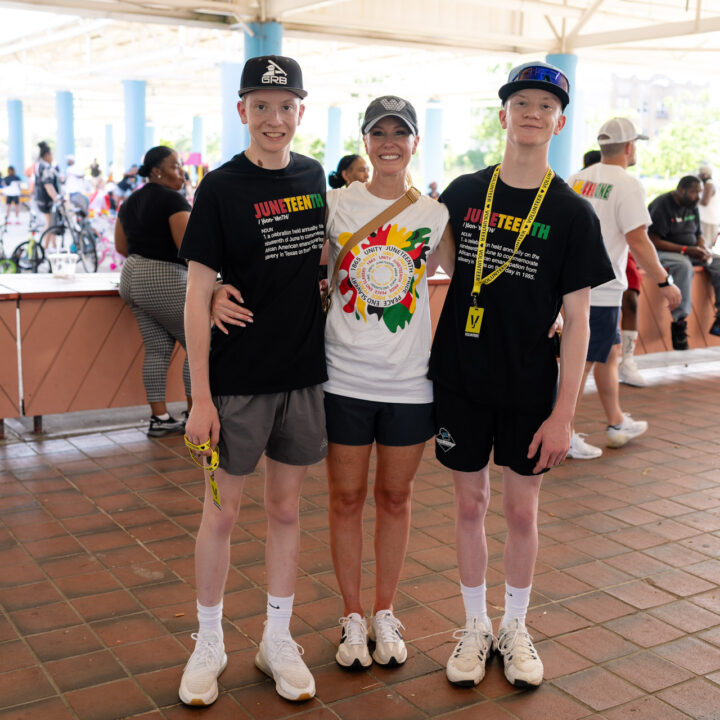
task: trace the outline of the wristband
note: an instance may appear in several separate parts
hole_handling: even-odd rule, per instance
[[[686,254],[687,246],[682,246],[681,250],[681,254]]]

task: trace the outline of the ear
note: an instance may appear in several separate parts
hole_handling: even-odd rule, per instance
[[[505,130],[507,129],[507,112],[505,108],[504,107],[499,110],[499,119],[501,126],[502,129]]]
[[[237,104],[237,108],[238,114],[243,124],[248,124],[247,109],[244,102],[241,99]]]
[[[420,140],[420,136],[416,134],[413,144],[412,150],[412,154],[415,154],[418,144]]]
[[[560,133],[560,132],[564,127],[567,119],[566,116],[561,114],[558,120],[554,131],[554,135],[556,135]]]
[[[304,115],[305,109],[305,105],[302,103],[300,103],[299,108],[297,124],[299,125]]]

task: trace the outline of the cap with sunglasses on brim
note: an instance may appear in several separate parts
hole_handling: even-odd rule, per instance
[[[403,121],[408,127],[414,135],[418,135],[418,125],[416,111],[410,102],[396,96],[382,96],[371,101],[366,110],[361,128],[362,135],[366,135],[376,123],[386,117],[396,117]]]
[[[598,142],[600,146],[613,144],[617,144],[631,142],[637,140],[647,140],[648,136],[638,132],[633,122],[626,118],[612,118],[604,123],[600,129],[597,138]]]
[[[237,94],[241,97],[247,93],[258,90],[274,89],[285,90],[294,94],[301,98],[305,98],[307,94],[303,86],[302,71],[297,61],[289,57],[274,55],[266,55],[248,59],[243,68],[240,88]]]
[[[555,95],[561,102],[563,111],[570,101],[570,84],[568,78],[559,68],[547,63],[537,61],[523,64],[512,69],[509,74],[507,82],[500,89],[498,94],[503,103],[514,93],[524,89],[536,89],[545,90]]]

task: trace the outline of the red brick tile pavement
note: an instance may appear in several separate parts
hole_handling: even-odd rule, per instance
[[[542,488],[539,520],[540,552],[528,621],[546,666],[546,682],[538,692],[521,692],[507,684],[497,661],[490,663],[485,681],[473,690],[448,685],[443,668],[453,643],[451,632],[463,616],[453,538],[452,480],[427,450],[416,481],[412,537],[395,607],[406,628],[410,656],[404,667],[346,674],[333,661],[342,606],[329,553],[325,469],[320,465],[310,469],[301,507],[302,536],[293,630],[317,679],[316,699],[298,706],[282,701],[252,662],[262,629],[265,585],[262,472],[250,481],[231,549],[232,561],[224,619],[229,665],[220,680],[221,695],[214,707],[200,712],[178,704],[176,690],[195,626],[192,549],[200,512],[201,482],[177,437],[154,442],[137,430],[94,433],[64,439],[0,444],[0,720],[85,720],[224,718],[386,719],[426,717],[555,720],[720,719],[720,445],[716,426],[720,411],[720,376],[701,375],[690,368],[646,389],[621,389],[623,408],[651,422],[647,435],[592,462],[569,461],[548,475]],[[492,504],[486,523],[490,563],[487,577],[491,617],[498,618],[503,601],[502,549],[505,537],[499,474],[491,472]],[[577,426],[601,443],[602,416],[596,396],[587,396]],[[366,512],[363,595],[371,603],[375,568],[372,553],[373,512]]]

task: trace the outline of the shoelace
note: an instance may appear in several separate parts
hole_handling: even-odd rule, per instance
[[[190,659],[189,663],[194,669],[202,667],[209,669],[214,670],[220,665],[221,659],[221,651],[219,642],[213,642],[204,637],[200,638],[199,633],[192,633],[191,638],[196,641],[196,645]]]
[[[274,653],[275,657],[295,663],[302,662],[301,657],[304,653],[304,649],[289,636],[278,635],[273,638]]]
[[[478,628],[469,631],[467,628],[458,628],[453,633],[453,639],[460,641],[459,643],[457,655],[462,656],[469,654],[473,655],[478,654],[482,650],[483,659],[487,649],[481,647],[480,638],[488,639],[488,648],[492,642],[492,635],[489,633]]]
[[[399,631],[400,628],[405,629],[404,625],[389,611],[376,615],[376,626],[382,642],[387,643],[393,643],[397,641],[400,634]]]
[[[340,625],[345,629],[345,642],[349,645],[366,645],[366,633],[361,620],[356,620],[355,618],[345,617],[341,617],[339,620]]]
[[[510,652],[519,656],[525,656],[529,655],[532,659],[538,659],[532,640],[526,629],[517,622],[514,622],[514,628],[503,633],[498,640],[498,647],[503,654]]]

